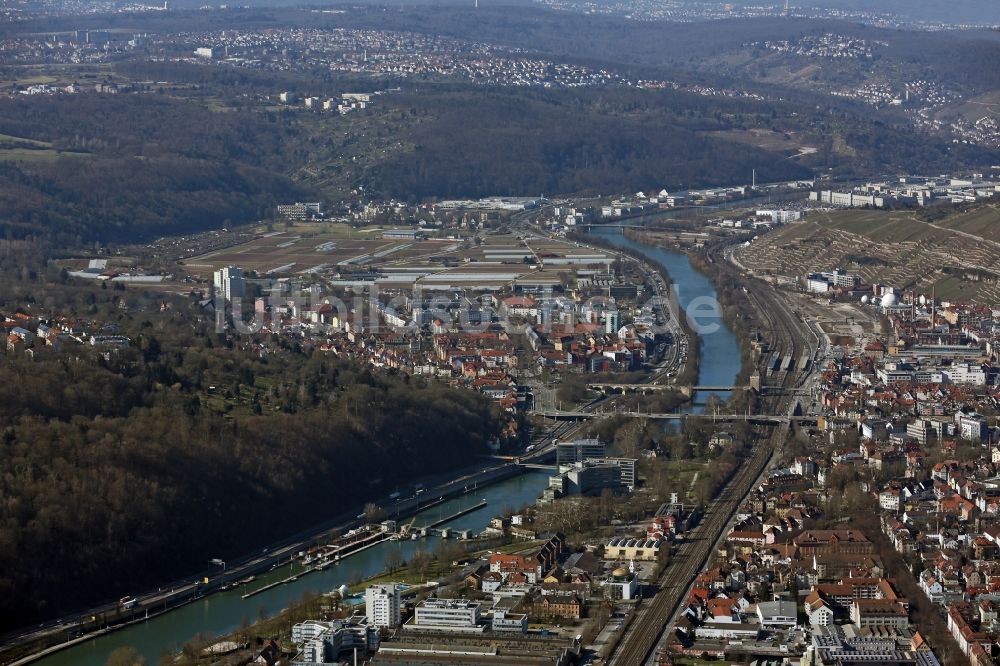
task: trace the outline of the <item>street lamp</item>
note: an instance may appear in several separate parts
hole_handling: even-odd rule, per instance
[[[222,568],[222,574],[220,578],[220,584],[224,584],[225,573],[226,569],[226,562],[223,560],[218,558],[214,558],[209,561],[209,566],[217,566]]]

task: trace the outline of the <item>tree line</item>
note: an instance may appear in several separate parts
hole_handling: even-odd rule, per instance
[[[134,347],[109,359],[80,347],[69,354],[31,360],[11,356],[0,365],[0,620],[3,629],[127,595],[202,569],[209,557],[231,558],[352,510],[419,475],[456,468],[480,453],[501,428],[494,410],[479,394],[405,376],[372,373],[369,369],[317,353],[277,351],[266,357],[230,340],[192,330],[189,322],[125,322],[121,329],[133,335]],[[272,395],[265,410],[215,408],[207,397],[215,382]]]

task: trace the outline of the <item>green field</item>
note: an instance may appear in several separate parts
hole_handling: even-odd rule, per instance
[[[366,238],[378,229],[374,227],[362,229],[355,229],[348,223],[319,221],[317,222],[290,222],[286,225],[281,223],[274,225],[276,229],[300,235],[304,238],[327,240],[346,238]],[[267,233],[266,225],[261,225],[255,230],[259,233]]]
[[[941,299],[996,305],[1000,302],[1000,281],[996,277],[1000,263],[1000,237],[993,231],[1000,226],[1000,209],[992,204],[981,204],[966,210],[941,208],[902,211],[852,210],[813,212],[803,222],[775,229],[739,252],[740,261],[764,273],[800,278],[807,273],[841,268],[858,273],[865,284],[884,284],[928,294],[933,288]]]
[[[88,156],[88,154],[68,151],[60,151],[52,148],[51,142],[40,141],[24,137],[0,134],[0,161],[15,162],[51,162],[65,156],[70,157],[77,157]]]
[[[16,84],[24,86],[48,84],[52,84],[58,81],[56,77],[45,75],[35,75],[22,77],[16,79]]]
[[[886,213],[882,211],[846,211],[842,213],[835,213],[828,216],[832,227],[856,234],[865,236],[878,243],[918,242],[948,235],[928,225],[920,223],[904,213]]]
[[[9,149],[0,148],[0,161],[15,162],[51,162],[63,157],[85,157],[89,155],[85,153],[67,152],[63,152],[47,149],[7,148]]]
[[[993,239],[997,239],[997,233],[1000,229],[1000,209],[995,205],[989,205],[969,212],[956,215],[941,221],[938,225]]]
[[[52,144],[49,142],[40,141],[24,137],[20,137],[4,134],[0,134],[0,147],[13,144],[26,144],[40,148],[50,148]]]
[[[944,241],[951,235],[936,226],[982,237],[989,240],[996,240],[995,235],[1000,228],[1000,208],[993,204],[979,206],[967,212],[956,212],[938,220],[924,221],[918,211],[848,210],[824,213],[825,223],[832,227],[867,237],[875,242]],[[812,218],[819,221],[823,218]]]

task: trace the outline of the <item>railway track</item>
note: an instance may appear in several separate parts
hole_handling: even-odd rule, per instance
[[[729,480],[710,506],[692,538],[680,546],[658,581],[658,591],[649,603],[639,609],[607,662],[614,666],[636,666],[644,663],[653,651],[676,611],[686,596],[698,573],[707,562],[740,504],[759,481],[776,455],[782,450],[787,433],[786,429],[779,427],[769,433],[758,431],[749,458]],[[748,295],[761,321],[766,323],[770,333],[772,346],[794,359],[792,367],[782,371],[777,383],[784,389],[800,386],[810,374],[798,364],[812,330],[805,331],[803,324],[767,285],[754,281],[745,284]],[[777,413],[784,409],[793,410],[796,403],[788,397],[776,396],[767,400],[767,408]]]
[[[727,482],[708,508],[701,522],[689,539],[679,547],[658,582],[658,591],[648,603],[640,607],[607,663],[617,666],[638,666],[649,657],[687,593],[698,573],[709,559],[737,509],[761,478],[776,455],[783,447],[787,431],[780,427],[770,431],[758,430],[748,458]],[[774,380],[783,388],[799,387],[808,375],[798,362],[806,347],[804,342],[812,332],[803,333],[802,323],[778,297],[770,286],[755,280],[744,283],[758,316],[770,334],[771,346],[792,358],[791,367],[783,370]],[[558,424],[545,433],[542,448],[547,448],[552,439],[567,438],[582,430],[583,424]],[[795,404],[789,398],[778,396],[768,399],[766,411],[793,409]],[[606,397],[583,407],[581,411],[591,411],[598,406],[614,402],[614,397]],[[734,270],[723,262],[715,261],[716,265],[726,271]]]
[[[659,582],[659,590],[649,603],[639,610],[609,661],[611,665],[636,666],[643,663],[652,651],[675,611],[685,597],[693,581],[712,553],[721,534],[743,499],[766,468],[773,454],[774,439],[783,437],[783,433],[776,432],[766,440],[761,440],[755,445],[750,458],[736,473],[713,502],[692,538],[679,547]]]

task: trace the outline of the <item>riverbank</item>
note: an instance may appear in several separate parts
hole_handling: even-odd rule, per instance
[[[706,244],[699,250],[689,247],[675,247],[657,238],[657,230],[631,231],[629,236],[638,242],[651,245],[687,255],[693,268],[712,282],[723,320],[735,335],[741,354],[740,368],[734,385],[749,386],[749,378],[756,368],[753,343],[756,337],[753,324],[759,318],[747,299],[742,285],[743,278],[734,270],[724,263],[723,250],[733,241],[720,238]],[[734,392],[729,402],[734,412],[741,412],[750,406],[745,392]]]
[[[204,654],[213,645],[224,643],[242,646],[229,657],[240,660],[252,659],[255,655],[249,648],[242,647],[253,645],[257,637],[275,638],[284,649],[293,650],[297,647],[291,643],[291,628],[297,623],[322,617],[350,617],[352,613],[363,610],[363,593],[369,585],[393,583],[399,585],[401,599],[410,601],[443,588],[445,584],[464,585],[464,581],[455,575],[454,560],[476,560],[494,553],[530,553],[541,541],[514,541],[509,535],[464,542],[449,542],[441,551],[401,563],[397,569],[381,572],[349,586],[346,597],[342,597],[339,590],[324,594],[307,594],[270,617],[261,618],[228,634],[215,637],[207,637],[198,643],[189,645],[186,653]]]
[[[585,238],[589,241],[595,238],[610,245],[617,251],[628,251],[639,254],[647,264],[657,266],[659,271],[668,273],[672,289],[671,299],[677,303],[678,312],[687,313],[692,305],[699,308],[698,323],[705,327],[697,332],[693,331],[686,315],[680,316],[689,340],[688,351],[696,354],[696,372],[689,371],[683,384],[679,378],[678,384],[693,386],[732,387],[743,363],[736,335],[725,325],[720,312],[715,316],[705,315],[700,305],[718,301],[711,280],[695,270],[688,255],[639,242],[612,228],[593,229]],[[712,398],[725,402],[730,398],[731,390],[710,390],[696,392],[690,411],[700,412]]]
[[[682,385],[696,385],[699,374],[700,356],[701,349],[700,338],[691,328],[685,311],[681,304],[671,299],[674,304],[675,308],[667,314],[674,322],[678,331],[686,340],[687,353],[683,368],[677,372],[676,383]],[[639,250],[618,245],[592,232],[579,238],[585,242],[592,245],[627,255],[644,267],[646,271],[653,271],[659,275],[668,290],[675,284],[668,270],[662,263],[656,262]],[[675,347],[679,344],[680,340],[674,340]],[[692,343],[699,340],[699,344]]]
[[[224,634],[239,627],[244,616],[252,616],[262,608],[281,608],[307,590],[330,590],[341,584],[363,579],[382,570],[388,551],[407,553],[438,541],[437,536],[417,541],[387,542],[350,556],[320,572],[315,572],[292,583],[278,587],[247,601],[240,598],[248,589],[221,590],[221,581],[211,592],[187,599],[185,603],[150,609],[148,621],[143,607],[134,622],[118,624],[109,631],[89,632],[78,641],[71,644],[63,642],[43,654],[22,654],[4,659],[30,658],[22,664],[35,663],[45,666],[103,666],[108,655],[117,647],[136,646],[150,663],[155,663],[164,651],[175,653],[179,647],[201,633]],[[499,511],[509,506],[520,507],[533,501],[546,483],[547,474],[527,471],[511,463],[455,480],[440,492],[428,489],[418,508],[415,503],[401,505],[398,516],[400,520],[418,514],[430,523],[468,508],[467,495],[481,496],[493,510]],[[258,584],[263,585],[275,579],[290,577],[295,571],[289,567],[289,554],[305,549],[298,543],[269,559],[257,568]],[[477,531],[486,527],[489,509],[478,509],[473,513],[457,519],[448,525],[456,529]],[[240,572],[225,579],[236,580],[252,574]],[[328,529],[312,538],[324,537],[329,533]],[[272,571],[271,566],[280,561],[282,566]]]

